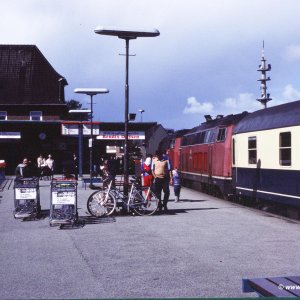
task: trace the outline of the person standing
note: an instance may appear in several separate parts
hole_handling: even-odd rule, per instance
[[[22,178],[37,177],[38,177],[38,172],[36,166],[35,166],[26,158],[24,158],[22,162],[23,163],[18,164],[18,165],[16,168],[15,173],[16,179]]]
[[[41,153],[37,159],[37,167],[41,169],[45,164],[45,160],[42,154]]]
[[[147,157],[143,163],[142,162],[141,175],[143,179],[143,187],[152,187],[153,181],[153,177],[152,173],[151,168],[152,159],[150,155],[147,155]],[[147,190],[146,193],[147,195]]]
[[[176,167],[172,170],[173,180],[174,192],[175,198],[175,202],[179,202],[180,197],[181,185],[181,176],[177,168]]]
[[[76,180],[78,180],[78,161],[77,157],[75,153],[73,153],[73,170],[75,177]]]
[[[47,160],[45,162],[47,167],[49,168],[50,172],[50,178],[53,179],[53,177],[55,165],[54,159],[53,159],[51,154],[49,154]]]
[[[115,186],[115,180],[117,173],[118,168],[117,163],[117,162],[114,156],[111,156],[108,161],[107,164],[108,171],[109,175],[110,181],[112,181],[112,185]]]
[[[153,159],[151,167],[153,178],[154,176],[154,182],[155,190],[156,194],[159,199],[159,203],[158,208],[161,212],[163,208],[166,214],[168,210],[167,206],[170,194],[169,183],[172,183],[172,178],[171,165],[169,159],[164,158],[162,153],[158,150],[156,153],[156,159]],[[163,203],[162,201],[162,190],[164,193]]]
[[[41,153],[37,159],[37,166],[39,170],[39,174],[41,174],[38,176],[42,177],[43,168],[45,167],[45,159]]]

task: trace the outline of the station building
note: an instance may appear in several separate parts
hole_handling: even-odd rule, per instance
[[[55,70],[35,45],[0,45],[0,160],[5,160],[6,166],[6,174],[13,174],[16,166],[25,156],[34,162],[41,153],[45,156],[51,153],[55,160],[57,173],[62,172],[64,162],[72,159],[72,154],[78,152],[78,134],[75,129],[81,126],[85,128],[83,136],[83,170],[88,173],[89,165],[89,153],[90,121],[70,121],[69,107],[65,99],[64,87],[68,84],[66,79]],[[124,122],[99,122],[95,121],[92,126],[96,128],[93,146],[94,163],[97,164],[98,158],[110,155],[116,155],[122,158]],[[129,122],[129,131],[132,135],[130,143],[134,146],[140,146],[142,154],[148,153],[154,154],[161,140],[167,135],[167,131],[161,125],[154,122]]]

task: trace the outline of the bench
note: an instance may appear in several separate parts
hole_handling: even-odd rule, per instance
[[[242,288],[244,293],[252,292],[256,292],[259,296],[266,297],[300,297],[300,276],[290,276],[286,277],[279,277],[263,278],[243,279]]]
[[[83,178],[82,181],[82,188],[84,185],[85,190],[88,183],[89,185],[91,181],[90,178]],[[92,184],[97,183],[101,183],[102,181],[102,179],[100,178],[95,178],[97,177],[93,178],[92,179]]]

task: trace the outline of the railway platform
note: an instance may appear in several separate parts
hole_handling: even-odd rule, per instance
[[[168,214],[139,217],[118,213],[111,217],[96,219],[87,214],[86,204],[87,198],[93,191],[78,183],[78,208],[79,218],[84,221],[85,226],[61,228],[49,226],[50,188],[50,181],[40,181],[40,197],[42,212],[39,220],[15,220],[13,216],[13,186],[8,179],[0,193],[0,238],[1,242],[0,271],[1,290],[0,299],[17,299],[40,298],[46,299],[115,298],[177,298],[256,297],[256,293],[244,293],[242,287],[243,278],[266,278],[292,276],[299,276],[300,264],[300,222],[242,206],[204,194],[194,190],[183,188],[180,202],[175,204],[172,186]]]

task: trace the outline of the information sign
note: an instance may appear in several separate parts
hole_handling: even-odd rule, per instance
[[[66,135],[77,136],[79,135],[79,129],[80,123],[63,123],[62,126],[62,135]],[[91,135],[91,124],[89,123],[82,123],[83,135],[87,135],[85,136]],[[97,124],[93,124],[93,135],[99,135],[99,123],[95,123]]]
[[[32,199],[36,199],[37,195],[37,192],[35,188],[17,188],[15,189],[16,195],[16,200],[23,200]]]
[[[57,205],[75,205],[76,198],[76,194],[75,191],[55,191],[57,192],[52,192],[52,204]]]
[[[100,131],[100,132],[96,139],[101,140],[123,140],[125,139],[125,135],[124,131]],[[135,131],[137,132],[131,131],[128,134],[128,139],[131,140],[145,140],[145,132],[141,132]]]

